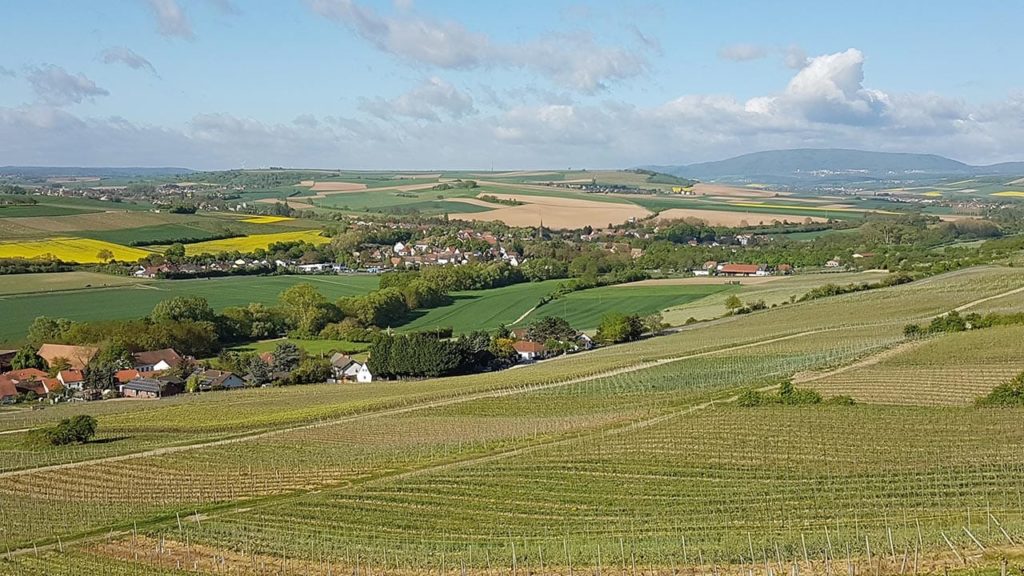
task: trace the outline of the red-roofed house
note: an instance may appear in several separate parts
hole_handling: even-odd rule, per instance
[[[6,377],[7,376],[0,375],[0,404],[8,404],[16,402],[18,395],[18,391],[13,381]]]
[[[731,276],[763,276],[767,275],[766,269],[762,266],[755,264],[738,264],[728,263],[717,266],[720,274]]]
[[[545,346],[542,344],[530,341],[517,341],[513,343],[513,347],[523,361],[533,361],[543,357],[546,350]]]
[[[61,370],[57,375],[57,379],[65,388],[76,390],[83,390],[85,380],[83,372],[80,370],[69,370]]]
[[[115,372],[115,377],[119,383],[123,384],[142,377],[142,373],[140,371],[133,369],[122,369]]]
[[[60,382],[55,379],[49,378],[47,372],[33,368],[29,368],[4,373],[3,378],[14,386],[17,392],[22,393],[32,392],[39,396],[46,396],[49,392],[59,390],[61,386]]]

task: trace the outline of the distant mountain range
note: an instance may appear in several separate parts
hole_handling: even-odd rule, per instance
[[[54,178],[119,178],[168,176],[194,173],[192,169],[176,167],[57,167],[35,166],[1,166],[0,171],[0,177],[15,177],[27,179]]]
[[[1014,176],[1024,175],[1024,162],[1014,162],[981,166],[974,166],[937,155],[927,154],[874,152],[846,149],[790,149],[751,153],[719,161],[673,166],[644,166],[643,168],[691,179],[731,183],[757,183],[799,186],[818,186],[829,185],[935,181],[951,177]]]

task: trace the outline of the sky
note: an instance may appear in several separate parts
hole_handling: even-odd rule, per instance
[[[1001,0],[822,2],[818,0],[642,0],[633,2],[414,0],[20,0],[4,6],[0,28],[0,165],[99,166],[179,166],[200,169],[252,168],[272,166],[348,169],[587,169],[694,163],[769,149],[834,147],[939,154],[976,164],[1024,160],[1024,34],[1024,3]]]

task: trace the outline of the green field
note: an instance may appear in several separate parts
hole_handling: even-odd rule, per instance
[[[134,278],[82,271],[71,271],[73,272],[0,275],[0,296],[79,290],[131,285],[137,284],[145,281]]]
[[[577,329],[592,331],[596,329],[604,315],[611,311],[627,314],[647,315],[663,311],[668,308],[695,301],[731,289],[724,285],[659,286],[612,286],[592,289],[573,293],[550,302],[532,312],[519,323],[524,325],[543,317],[556,316],[564,318]]]
[[[345,296],[360,295],[376,288],[378,284],[377,276],[349,276],[287,276],[220,278],[191,280],[155,280],[131,286],[86,290],[57,294],[24,295],[0,297],[0,309],[4,310],[5,321],[0,326],[0,342],[16,342],[24,337],[28,326],[38,316],[61,317],[79,321],[136,318],[146,316],[158,302],[177,296],[194,295],[205,297],[215,309],[246,304],[250,302],[274,303],[281,291],[298,283],[310,283],[331,300]]]
[[[231,349],[240,352],[253,352],[257,353],[272,352],[281,342],[289,342],[298,346],[311,355],[320,356],[327,356],[334,352],[342,352],[348,354],[362,354],[369,348],[369,343],[334,340],[303,340],[287,338],[280,338],[271,340],[266,340]]]
[[[451,326],[456,334],[478,330],[494,330],[501,324],[510,325],[536,305],[541,298],[555,290],[562,281],[557,279],[543,282],[515,284],[511,286],[487,290],[458,292],[452,294],[454,302],[449,305],[428,310],[414,312],[414,318],[400,328],[404,331],[412,331]]]
[[[87,213],[98,211],[94,210],[47,204],[37,204],[35,205],[14,205],[0,206],[0,218],[30,217],[43,216],[62,216]]]
[[[925,573],[998,562],[998,555],[981,556],[979,546],[995,551],[1024,535],[1021,410],[929,406],[928,388],[906,386],[907,405],[737,407],[733,400],[742,389],[772,386],[795,375],[823,374],[877,359],[881,369],[907,346],[901,327],[959,308],[1007,307],[1008,293],[1024,286],[1020,269],[987,267],[951,273],[906,285],[810,301],[686,328],[675,334],[569,356],[508,371],[431,380],[253,389],[143,402],[86,403],[0,414],[0,430],[16,431],[83,412],[97,415],[105,442],[58,449],[31,447],[23,431],[0,436],[0,530],[13,560],[0,560],[0,574],[77,573],[172,574],[179,565],[189,572],[261,574],[616,574],[740,574],[824,573],[824,565],[860,574]],[[987,348],[983,359],[1013,358],[1019,339],[1008,333],[983,339],[969,343],[931,339],[896,366],[924,365],[956,371],[964,359],[955,350]],[[969,396],[986,392],[977,382],[951,377],[944,385]],[[882,370],[869,379],[895,387],[910,381],[903,372]]]

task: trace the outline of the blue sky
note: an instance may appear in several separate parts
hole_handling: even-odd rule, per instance
[[[976,163],[1024,159],[1024,75],[1022,70],[1024,5],[1001,1],[954,2],[668,1],[609,2],[529,1],[511,2],[384,0],[36,0],[8,9],[0,24],[0,164],[93,165],[181,165],[203,169],[276,165],[380,169],[620,167],[705,161],[758,150],[792,147],[839,147],[937,153]]]

